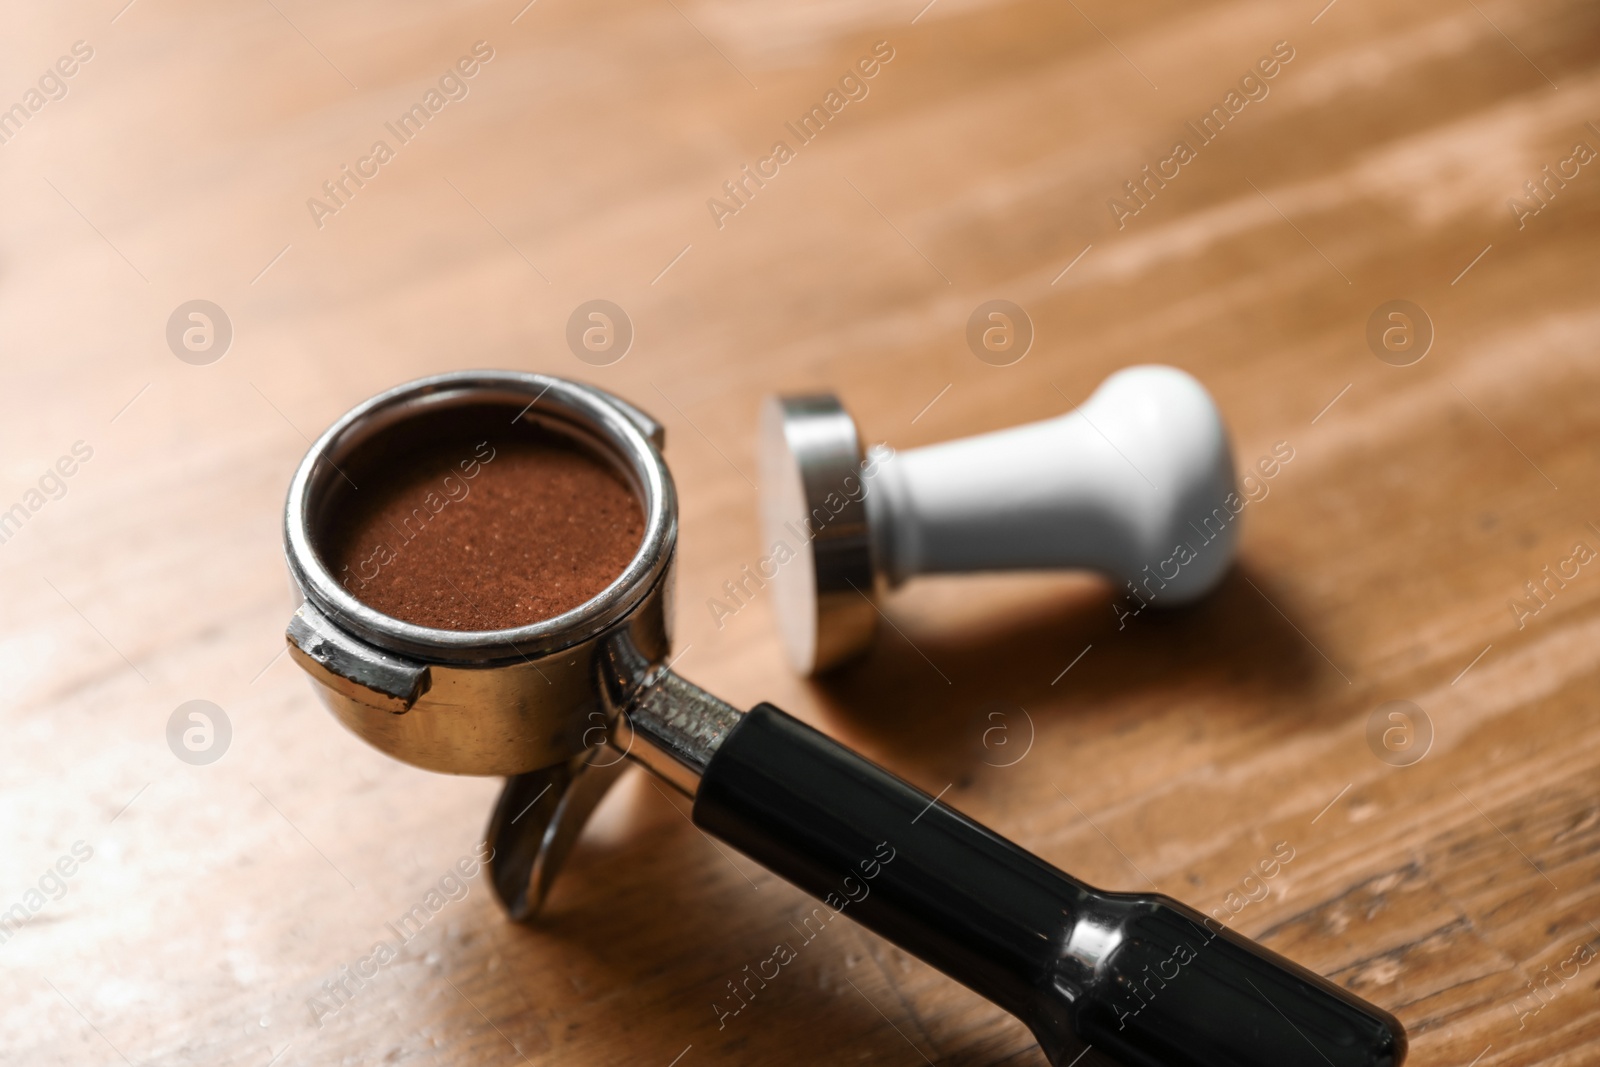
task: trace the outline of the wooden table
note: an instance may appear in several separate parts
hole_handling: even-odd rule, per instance
[[[1400,1015],[1418,1065],[1593,1063],[1597,1009],[1600,613],[1600,473],[1600,313],[1595,304],[1600,167],[1575,157],[1600,146],[1600,16],[1577,0],[1176,4],[909,2],[781,5],[730,0],[359,5],[102,1],[8,11],[2,92],[24,110],[2,129],[0,509],[23,506],[0,550],[0,663],[6,688],[1,906],[30,916],[0,947],[0,1060],[30,1064],[1042,1064],[1021,1024],[873,936],[837,923],[722,1030],[711,1005],[809,906],[800,893],[694,831],[683,805],[635,771],[608,800],[537,928],[507,924],[480,875],[334,1013],[315,1005],[477,842],[498,782],[438,777],[392,762],[341,731],[282,652],[288,611],[279,532],[284,487],[310,436],[371,392],[424,373],[486,364],[584,377],[661,417],[682,501],[677,620],[682,672],[739,705],[772,699],[1088,882],[1179,896]],[[815,685],[785,669],[766,597],[717,624],[707,602],[757,558],[754,433],[760,397],[775,390],[835,389],[871,438],[907,447],[1067,412],[1116,367],[1167,361],[1200,376],[1228,416],[1241,467],[1285,444],[1294,454],[1244,512],[1240,563],[1202,607],[1117,622],[1108,585],[1080,575],[925,579],[892,594],[871,656]],[[967,317],[990,298],[1024,307],[1037,334],[1025,359],[994,367],[967,348]],[[594,297],[620,304],[636,331],[625,359],[592,367],[567,347],[567,318]],[[232,732],[222,759],[192,767],[168,749],[168,719],[196,698],[223,708]],[[1425,358],[1368,347],[1368,318],[1397,298],[1420,305],[1434,334]],[[166,339],[174,309],[199,298],[221,306],[233,331],[225,356],[198,334],[185,363]],[[734,203],[723,189],[748,165],[769,175]],[[829,121],[809,142],[787,129],[817,105]],[[826,96],[881,41],[875,73]],[[1277,850],[1294,856],[1265,882],[1246,877]]]

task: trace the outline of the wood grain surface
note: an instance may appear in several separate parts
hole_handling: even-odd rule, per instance
[[[390,761],[341,730],[282,651],[290,602],[279,543],[283,492],[309,438],[370,393],[430,371],[491,365],[582,377],[631,399],[663,420],[682,503],[676,622],[681,672],[739,706],[774,701],[1090,883],[1181,897],[1399,1015],[1419,1065],[1583,1065],[1600,1057],[1600,729],[1600,493],[1600,308],[1596,302],[1600,127],[1600,9],[1577,0],[1203,2],[556,0],[402,4],[98,0],[9,6],[1,39],[0,124],[0,509],[22,506],[0,549],[0,677],[4,682],[0,914],[26,914],[0,944],[0,1061],[21,1064],[1043,1064],[1028,1032],[998,1009],[850,923],[835,923],[722,1029],[712,1005],[809,907],[800,893],[692,829],[683,803],[634,770],[606,801],[538,927],[509,925],[479,875],[456,891],[448,873],[476,848],[498,782],[434,776]],[[1202,606],[1117,621],[1115,589],[1078,574],[924,579],[891,594],[872,654],[817,684],[786,670],[765,596],[719,621],[709,602],[758,557],[754,440],[759,399],[773,390],[836,390],[871,440],[909,447],[1069,412],[1113,369],[1151,360],[1199,375],[1227,414],[1241,466],[1285,443],[1294,452],[1245,509],[1239,565]],[[967,348],[967,318],[991,298],[1025,308],[1036,334],[1025,359],[994,367]],[[318,999],[444,879],[447,900],[422,931],[332,1013]],[[621,361],[591,366],[567,346],[568,316],[596,297],[624,307],[636,335]],[[1368,318],[1397,298],[1421,306],[1434,336],[1424,359],[1396,367],[1368,347]],[[213,701],[232,726],[222,758],[192,766],[168,748],[168,719],[187,700]],[[224,309],[232,341],[197,354],[168,345],[168,318],[196,298]],[[889,54],[808,143],[788,131],[877,48]],[[735,206],[723,189],[780,142],[791,156]],[[427,123],[403,142],[386,127],[420,103]],[[1280,845],[1294,854],[1270,879],[1248,878]],[[1216,108],[1228,121],[1208,144],[1190,129]],[[1386,702],[1412,702],[1408,740]],[[1398,748],[1368,744],[1374,714]],[[1272,78],[1246,78],[1278,46]]]

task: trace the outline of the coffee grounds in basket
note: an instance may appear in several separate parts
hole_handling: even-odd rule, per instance
[[[637,551],[643,536],[643,515],[634,494],[610,466],[562,438],[548,436],[432,445],[425,454],[394,457],[381,473],[365,472],[333,524],[337,529],[329,560],[334,577],[357,599],[391,617],[427,627],[458,631],[511,629],[551,618],[591,600],[621,574]]]

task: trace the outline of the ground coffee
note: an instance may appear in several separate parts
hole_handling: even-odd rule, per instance
[[[643,515],[635,496],[612,468],[564,438],[521,428],[516,437],[430,441],[423,452],[392,453],[358,475],[359,489],[348,491],[332,518],[328,560],[335,577],[353,596],[387,615],[414,624],[449,630],[500,630],[531,624],[573,609],[597,595],[627,567],[642,541]]]

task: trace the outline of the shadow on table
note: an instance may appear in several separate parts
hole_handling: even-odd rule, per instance
[[[1258,718],[1263,701],[1283,715],[1305,714],[1307,692],[1330,666],[1311,644],[1317,627],[1308,620],[1295,618],[1293,606],[1262,576],[1238,564],[1213,593],[1198,604],[1169,610],[1153,606],[1120,620],[1104,584],[1083,584],[1020,602],[1014,617],[977,631],[947,637],[925,621],[916,626],[896,617],[894,593],[880,605],[892,625],[882,624],[870,652],[813,683],[857,737],[893,753],[902,766],[933,768],[959,779],[975,762],[997,758],[984,748],[983,734],[995,711],[1015,722],[1017,709],[1025,707],[1032,718],[1083,714],[1113,704],[1136,716],[1158,716],[1180,702],[1202,700],[1220,712]]]

